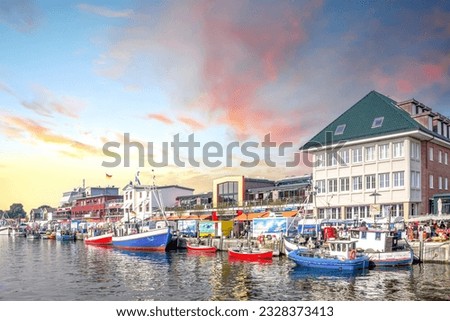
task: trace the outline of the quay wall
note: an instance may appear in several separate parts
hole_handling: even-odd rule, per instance
[[[227,238],[201,238],[201,243],[207,245],[214,246],[220,251],[226,251],[230,248],[234,247],[238,247],[240,244],[247,245],[247,239]],[[282,243],[278,241],[266,242],[260,247],[281,251],[281,247]],[[187,243],[194,243],[198,242],[197,238],[185,238],[183,237],[178,239],[178,248],[186,248]],[[256,239],[251,239],[250,242],[254,247],[258,246],[258,243]]]
[[[414,242],[410,243],[415,255],[423,262],[443,263],[450,264],[450,240],[445,242]]]

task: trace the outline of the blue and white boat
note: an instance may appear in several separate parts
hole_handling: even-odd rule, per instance
[[[172,235],[170,227],[163,227],[161,228],[157,228],[137,233],[120,236],[114,236],[112,239],[112,245],[118,248],[128,250],[155,251],[165,251],[167,246],[171,240]]]
[[[346,240],[333,240],[328,242],[324,245],[325,248],[314,250],[307,250],[299,249],[289,252],[288,258],[294,261],[297,265],[305,267],[344,271],[353,271],[365,269],[369,268],[369,256],[358,254],[356,250],[356,241]]]
[[[369,227],[371,228],[363,227],[357,227],[359,228],[350,229],[350,239],[357,242],[356,244],[357,248],[363,250],[365,254],[369,257],[371,266],[396,266],[409,265],[413,264],[414,258],[414,254],[412,249],[406,243],[401,246],[398,242],[398,237],[393,232],[388,229]]]
[[[135,218],[133,223],[129,218],[129,211],[127,222],[116,230],[115,236],[112,237],[112,245],[114,247],[126,250],[151,251],[165,251],[167,248],[172,238],[172,231],[166,217],[162,200],[161,195],[157,189],[154,181],[151,188],[151,192],[158,205],[164,220],[158,222],[150,221],[146,224],[144,224],[144,216],[139,220]],[[139,172],[137,172],[135,181],[140,186],[140,182],[138,178]],[[149,192],[150,190],[147,190],[147,197],[151,197]]]

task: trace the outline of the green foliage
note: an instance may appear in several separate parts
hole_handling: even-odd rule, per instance
[[[5,212],[6,216],[7,216],[12,219],[19,218],[24,218],[26,217],[26,213],[24,209],[23,210],[23,205],[20,203],[13,203],[8,211]]]

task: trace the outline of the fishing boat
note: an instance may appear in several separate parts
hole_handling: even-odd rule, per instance
[[[409,247],[407,243],[399,245],[397,236],[388,229],[377,228],[358,227],[349,230],[350,234],[350,239],[356,242],[357,248],[362,250],[369,258],[371,266],[394,266],[409,265],[413,264],[414,258],[414,254],[412,248]]]
[[[112,236],[112,245],[115,247],[128,250],[156,251],[165,251],[168,244],[169,244],[172,235],[170,227],[159,228],[151,229],[147,231],[143,232],[139,232],[134,234],[129,234],[121,236]]]
[[[160,191],[158,191],[154,181],[148,192],[152,192],[146,194],[150,197],[154,197],[164,220],[165,221],[154,222],[150,221],[144,224],[144,219],[131,221],[129,219],[116,231],[119,233],[112,237],[112,245],[118,248],[127,250],[150,251],[165,251],[172,239],[172,230],[167,220],[161,195]],[[136,184],[140,185],[140,181],[136,179]]]
[[[369,266],[369,256],[358,254],[356,250],[356,241],[348,240],[331,240],[324,244],[325,248],[303,251],[305,250],[295,250],[288,253],[288,258],[294,261],[297,265],[312,268],[353,271],[363,269],[367,269]]]
[[[251,261],[268,260],[272,260],[273,254],[273,250],[267,249],[262,249],[247,247],[238,247],[234,248],[229,248],[228,251],[229,257],[230,259],[247,260]]]
[[[57,230],[56,233],[56,240],[59,241],[74,241],[75,239],[75,234],[70,231],[62,230]]]
[[[216,252],[217,250],[218,249],[214,246],[205,245],[203,244],[189,243],[186,245],[187,247],[188,252],[198,252],[198,253],[202,252],[206,253],[207,252],[211,253],[212,252]]]
[[[112,241],[113,233],[108,233],[104,234],[92,236],[89,236],[85,238],[84,239],[84,243],[87,245],[98,245],[102,246],[111,245],[112,243]]]

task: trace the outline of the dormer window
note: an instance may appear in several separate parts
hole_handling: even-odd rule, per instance
[[[338,125],[335,131],[334,135],[341,135],[343,134],[346,127],[346,124],[340,124],[342,125]]]
[[[370,128],[377,128],[382,126],[384,119],[384,117],[378,117],[376,118],[375,118],[372,124],[372,127]]]

